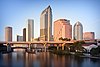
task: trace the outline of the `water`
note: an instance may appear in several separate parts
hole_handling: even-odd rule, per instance
[[[11,53],[5,54],[1,54],[0,57],[0,67],[100,67],[100,60],[98,59],[93,59],[85,58],[81,58],[73,56],[60,56],[52,54],[48,52],[42,52],[35,54],[29,54],[25,52],[21,51],[16,51]]]

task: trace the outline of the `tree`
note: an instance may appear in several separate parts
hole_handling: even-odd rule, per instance
[[[60,37],[59,40],[62,40],[64,38]]]
[[[75,52],[75,46],[71,45],[70,46],[70,52]]]
[[[100,46],[96,47],[98,48],[93,48],[90,50],[90,54],[93,56],[98,56],[99,55],[100,57]]]
[[[66,38],[64,38],[60,37],[59,40],[66,41],[70,41],[72,39]]]
[[[84,48],[83,49],[82,44],[86,43],[83,41],[76,41],[78,42],[74,42],[73,46],[74,46],[75,51],[79,52],[83,52]]]

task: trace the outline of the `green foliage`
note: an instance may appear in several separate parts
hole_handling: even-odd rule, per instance
[[[70,52],[75,52],[75,46],[71,45],[70,48]]]
[[[100,46],[96,47],[98,48],[93,48],[90,50],[90,54],[93,56],[98,56],[99,55],[100,57]]]
[[[81,52],[75,52],[75,56],[83,56],[83,53]]]
[[[69,52],[65,50],[54,50],[52,51],[51,52],[58,55],[70,55],[70,52]]]
[[[49,46],[48,49],[51,50],[56,50],[58,48],[55,46]]]
[[[63,40],[62,36],[61,38],[60,36],[59,40]]]
[[[66,41],[70,41],[72,39],[66,38],[64,38],[60,37],[59,40]]]
[[[82,44],[86,43],[83,41],[77,41],[76,43],[75,41],[71,47],[71,50],[74,51],[78,50],[76,51],[80,52],[83,52],[84,48],[83,49]]]

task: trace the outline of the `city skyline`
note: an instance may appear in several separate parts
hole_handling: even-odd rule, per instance
[[[97,10],[96,9],[99,8],[97,5],[98,5],[98,0],[94,2],[93,0],[92,2],[88,1],[85,2],[84,0],[83,3],[86,3],[86,5],[88,5],[88,7],[85,7],[85,5],[83,5],[83,4],[81,5],[82,2],[81,1],[78,1],[76,0],[78,2],[79,5],[75,6],[75,7],[78,7],[76,9],[81,9],[79,8],[79,5],[81,5],[82,9],[85,9],[86,8],[87,10],[86,10],[86,13],[87,15],[86,16],[82,14],[81,16],[80,13],[82,12],[80,10],[75,10],[75,13],[73,13],[73,15],[71,16],[71,14],[73,11],[70,11],[71,8],[73,10],[72,7],[74,7],[73,5],[72,7],[68,8],[69,10],[68,12],[67,11],[65,12],[65,11],[62,11],[62,12],[58,11],[59,9],[61,9],[61,8],[66,10],[66,8],[62,8],[63,6],[60,6],[59,9],[57,10],[57,7],[59,6],[58,4],[60,3],[64,3],[65,6],[65,3],[64,2],[67,2],[67,1],[56,1],[54,3],[57,3],[57,6],[54,7],[54,4],[52,4],[53,1],[50,2],[50,1],[43,1],[42,4],[43,2],[46,2],[46,4],[42,6],[42,5],[39,6],[40,9],[36,10],[37,12],[35,12],[33,11],[33,12],[30,11],[28,10],[27,11],[29,11],[30,13],[26,14],[27,12],[26,13],[22,11],[23,13],[21,17],[19,17],[20,15],[19,13],[20,13],[20,9],[17,14],[13,15],[13,12],[11,12],[11,13],[8,11],[7,15],[5,15],[6,14],[6,11],[5,10],[10,8],[7,8],[7,5],[10,4],[10,3],[13,4],[14,6],[13,8],[15,8],[15,5],[17,5],[18,6],[16,3],[15,5],[12,2],[14,2],[15,3],[14,1],[10,0],[9,2],[6,2],[7,4],[5,4],[5,2],[3,3],[3,1],[1,0],[1,2],[0,3],[2,3],[2,4],[0,4],[1,5],[0,8],[2,8],[2,10],[0,11],[0,14],[1,14],[1,20],[0,21],[1,24],[0,26],[1,35],[0,35],[0,38],[4,38],[4,29],[6,26],[11,26],[13,29],[14,33],[13,33],[13,41],[15,41],[17,39],[15,38],[16,36],[14,35],[19,34],[20,35],[21,34],[22,35],[23,32],[22,32],[22,30],[25,27],[26,21],[24,21],[31,18],[34,19],[34,23],[36,24],[34,26],[35,26],[35,31],[37,32],[35,33],[35,37],[39,37],[39,29],[41,28],[39,27],[40,21],[39,21],[40,14],[44,8],[45,9],[49,5],[51,6],[52,10],[54,10],[52,11],[53,12],[53,15],[54,17],[53,17],[53,21],[52,24],[54,24],[54,21],[55,19],[57,20],[57,19],[59,19],[59,18],[69,19],[71,22],[72,26],[76,21],[80,21],[83,24],[83,28],[85,28],[83,29],[84,31],[83,32],[88,32],[89,31],[89,32],[92,31],[96,33],[96,38],[100,38],[99,33],[100,33],[100,31],[98,29],[99,28],[99,24],[100,24],[99,22],[100,20],[99,20],[100,17],[98,14],[99,11],[96,13]],[[24,6],[25,4],[23,4],[23,6],[22,7],[24,7],[23,9],[26,10],[26,8],[31,10],[32,9],[32,3],[34,3],[34,2],[36,3],[35,5],[37,5],[37,1],[32,1],[31,5],[28,4],[28,6],[25,8],[25,6]],[[71,1],[68,1],[68,3],[75,3],[75,1],[73,1],[71,2]],[[27,3],[25,1],[27,1],[30,2],[28,0],[25,0],[24,2],[22,1],[22,3]],[[36,13],[36,15],[33,16],[33,15],[30,15],[30,14],[33,14]],[[66,5],[66,7],[68,7],[68,5],[70,6],[70,4]],[[87,9],[87,8],[91,8],[91,10]],[[4,40],[4,39],[0,39],[0,41]],[[91,11],[91,10],[95,9],[94,11]],[[91,12],[89,13],[89,16],[87,12]],[[77,15],[76,16],[74,14],[77,13]],[[34,6],[33,8],[37,6]],[[37,14],[38,14],[38,17],[37,17]],[[15,16],[12,18],[12,16]],[[10,7],[11,5],[9,6],[8,7]],[[70,14],[69,11],[71,12]],[[84,10],[83,13],[85,12]],[[19,0],[18,2],[20,2]],[[6,7],[4,5],[6,5]],[[90,7],[89,5],[91,5]],[[19,9],[19,7],[17,9]],[[76,11],[78,11],[78,13]],[[9,15],[8,13],[10,13]],[[92,16],[90,14],[92,14]],[[17,22],[16,20],[18,20]],[[20,5],[21,5],[21,2]],[[69,12],[69,15],[68,15]],[[18,19],[21,18],[21,19]],[[27,18],[27,19],[24,19]],[[19,23],[22,22],[22,23]],[[74,5],[76,5],[74,4]],[[78,14],[79,13],[79,15]],[[8,17],[8,16],[10,16]],[[9,17],[11,17],[9,18]],[[89,22],[87,23],[87,22]],[[41,0],[40,0],[41,1]],[[17,2],[16,2],[17,3]],[[40,2],[39,2],[40,3]],[[49,2],[49,3],[48,3]],[[89,2],[90,2],[90,3]],[[89,4],[89,5],[88,5]],[[84,6],[84,7],[83,6]],[[96,6],[97,6],[97,7]],[[29,8],[30,7],[30,8]],[[85,7],[85,8],[84,8]],[[35,8],[36,9],[36,8]],[[98,9],[99,10],[99,9]],[[40,11],[39,10],[40,10]],[[4,12],[3,12],[4,11]],[[3,12],[3,13],[2,12]],[[16,13],[16,12],[15,13]],[[63,13],[62,13],[63,12]],[[2,14],[1,13],[2,13]],[[61,14],[60,13],[61,13]],[[17,15],[18,14],[18,15]],[[67,15],[66,15],[67,14]],[[76,17],[77,16],[77,17]],[[83,17],[82,17],[83,16]],[[19,18],[18,17],[19,17]],[[29,17],[29,18],[28,18]],[[36,19],[37,18],[37,19]],[[11,20],[12,19],[12,20]],[[94,19],[95,19],[95,20]],[[90,21],[91,20],[91,21]],[[93,21],[94,20],[94,21]],[[94,26],[94,27],[93,26]]]

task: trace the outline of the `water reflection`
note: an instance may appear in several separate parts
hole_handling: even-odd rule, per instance
[[[48,52],[42,52],[35,54],[31,54],[27,53],[24,51],[17,51],[7,54],[0,55],[0,67],[99,67],[100,65],[100,60],[96,59],[82,58],[77,57],[73,56],[60,56],[53,54],[52,54]]]

